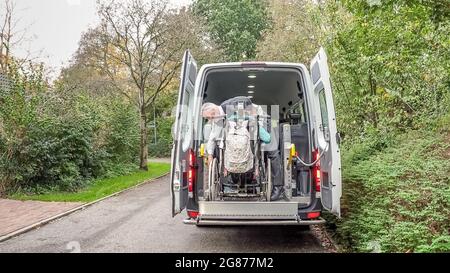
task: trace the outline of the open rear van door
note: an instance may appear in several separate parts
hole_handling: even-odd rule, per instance
[[[181,71],[180,86],[173,130],[173,137],[174,142],[172,150],[171,181],[172,213],[173,217],[185,209],[188,199],[188,183],[187,174],[189,150],[193,147],[193,109],[195,102],[195,82],[197,74],[197,64],[189,51],[186,51],[183,58],[183,63]]]
[[[341,171],[341,163],[339,146],[340,138],[337,131],[335,110],[333,101],[332,90],[329,71],[327,60],[327,55],[322,47],[313,60],[310,67],[313,86],[313,94],[315,123],[315,140],[319,151],[319,155],[323,154],[320,161],[321,197],[321,201],[324,208],[336,215],[340,218],[340,199],[342,194]]]

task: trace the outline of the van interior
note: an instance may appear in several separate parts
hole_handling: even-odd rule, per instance
[[[295,147],[298,156],[305,162],[311,162],[312,154],[311,131],[306,102],[304,82],[300,71],[292,68],[266,68],[261,69],[247,70],[243,68],[237,69],[224,68],[213,70],[208,73],[203,86],[203,103],[210,102],[219,105],[226,100],[238,96],[248,96],[254,104],[260,105],[265,112],[271,117],[270,129],[271,143],[262,145],[262,151],[272,151],[278,149],[283,154],[283,134],[282,129],[284,124],[290,124],[291,134],[291,140]],[[312,190],[312,168],[295,163],[292,168],[292,189],[288,197],[289,201],[298,201],[300,207],[307,207],[311,202]],[[203,120],[202,130],[198,139],[202,139],[203,144],[207,141],[207,137],[205,126],[208,120]]]

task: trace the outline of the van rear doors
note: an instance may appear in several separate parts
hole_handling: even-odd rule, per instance
[[[342,189],[341,178],[341,166],[339,144],[340,140],[336,125],[336,119],[330,77],[327,61],[327,55],[322,47],[313,60],[310,67],[313,86],[312,98],[313,96],[315,123],[314,136],[318,150],[318,154],[322,156],[320,160],[321,200],[323,207],[334,214],[340,217],[340,201]]]
[[[193,146],[193,109],[195,101],[195,84],[197,73],[197,64],[189,51],[186,51],[183,58],[183,63],[181,72],[180,87],[173,131],[173,136],[174,142],[172,150],[171,179],[172,212],[172,216],[178,214],[185,209],[188,199],[188,180],[187,176],[188,168],[188,160],[189,152]]]

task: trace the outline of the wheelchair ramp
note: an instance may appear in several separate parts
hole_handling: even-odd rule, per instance
[[[199,220],[212,219],[224,219],[247,220],[297,220],[298,218],[298,202],[246,202],[216,201],[199,201]]]

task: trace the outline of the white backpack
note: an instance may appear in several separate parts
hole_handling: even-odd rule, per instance
[[[231,173],[246,173],[253,168],[254,160],[252,151],[251,146],[250,138],[250,134],[247,128],[248,126],[248,121],[239,122],[239,123],[228,121],[228,129],[225,138],[225,145],[226,143],[224,159],[225,168]]]

